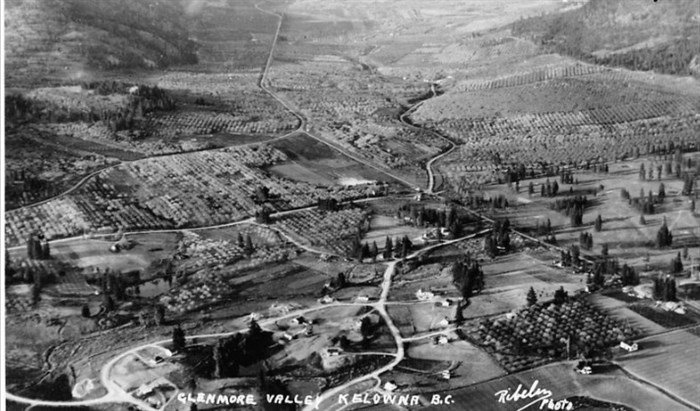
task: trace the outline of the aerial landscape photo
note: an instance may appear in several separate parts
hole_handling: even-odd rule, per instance
[[[195,411],[210,410],[353,411],[502,411],[549,410],[622,411],[700,411],[700,204],[700,13],[699,0],[3,0],[2,318],[2,411]]]

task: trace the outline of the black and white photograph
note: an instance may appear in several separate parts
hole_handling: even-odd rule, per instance
[[[0,0],[2,17],[0,206],[2,246],[0,411],[570,411],[700,411],[700,204],[700,48],[700,0]]]

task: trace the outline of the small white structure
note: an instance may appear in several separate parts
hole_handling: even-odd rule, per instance
[[[450,300],[446,299],[445,299],[443,300],[442,300],[435,302],[435,305],[441,307],[449,307],[451,304]]]
[[[329,304],[334,302],[334,299],[331,297],[327,295],[317,301],[321,302],[319,303],[325,304]]]
[[[366,296],[359,296],[357,297],[356,298],[356,302],[362,302],[362,303],[370,301],[368,300],[370,299]]]
[[[128,91],[130,94],[134,94],[138,92],[139,91],[139,87],[137,86],[131,86]]]
[[[441,372],[440,377],[441,379],[448,380],[451,378],[451,374],[450,370],[445,370]]]
[[[625,350],[629,352],[633,352],[638,350],[638,348],[639,348],[637,343],[633,343],[631,344],[625,341],[621,341],[620,343],[620,347]]]
[[[260,313],[258,313],[252,312],[254,313],[250,313],[249,317],[249,321],[257,321],[262,317]]]
[[[445,335],[438,335],[440,336],[436,336],[434,340],[434,343],[440,345],[444,345],[449,343],[449,338]]]
[[[682,304],[675,302],[667,301],[669,302],[661,303],[661,308],[666,311],[675,312],[673,313],[684,315],[686,312],[685,308]]]
[[[431,292],[427,291],[425,292],[421,289],[419,289],[415,294],[419,301],[426,301],[430,300],[434,298],[434,294]]]
[[[338,356],[343,352],[341,348],[335,347],[330,347],[326,348],[321,351],[321,355],[325,357],[333,357]]]
[[[387,381],[384,385],[384,390],[391,392],[395,391],[398,387],[397,386],[394,382],[390,381]]]
[[[437,326],[441,328],[445,328],[449,326],[449,321],[447,318],[443,318],[442,320],[437,323]]]

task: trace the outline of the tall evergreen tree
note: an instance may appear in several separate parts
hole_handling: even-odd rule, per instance
[[[600,232],[602,229],[602,225],[603,223],[601,215],[599,214],[596,219],[595,222],[595,230],[596,232]]]
[[[530,287],[530,288],[527,294],[527,300],[528,306],[531,306],[537,303],[537,297],[533,287]]]
[[[186,339],[184,331],[179,324],[173,330],[172,337],[172,341],[173,351],[180,352],[184,350],[186,346]]]
[[[383,254],[384,259],[387,260],[391,259],[393,254],[393,244],[391,236],[387,236],[385,242],[385,248]]]

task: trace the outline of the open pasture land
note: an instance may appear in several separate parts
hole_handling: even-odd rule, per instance
[[[409,358],[434,361],[449,362],[452,375],[449,381],[435,379],[435,384],[421,390],[422,392],[440,390],[447,390],[474,384],[507,374],[489,354],[465,340],[460,340],[454,332],[445,333],[450,340],[448,344],[437,345],[432,343],[430,338],[413,342],[407,347],[407,354]]]
[[[575,396],[589,396],[600,400],[629,406],[634,410],[668,410],[689,411],[693,409],[671,399],[657,390],[650,389],[646,384],[629,379],[622,371],[615,369],[594,375],[581,375],[572,370],[574,364],[569,362],[544,366],[453,391],[439,392],[443,395],[452,394],[456,403],[448,405],[435,405],[424,409],[432,411],[452,411],[463,410],[466,404],[473,410],[481,411],[504,410],[517,410],[529,403],[531,399],[500,403],[494,393],[511,388],[512,393],[520,384],[525,391],[538,380],[538,388],[549,390],[553,393],[551,399],[556,401]],[[541,403],[538,402],[530,408],[538,408]]]
[[[407,224],[403,221],[392,216],[378,215],[374,214],[370,220],[370,230],[364,234],[362,241],[369,244],[376,243],[380,251],[384,249],[386,245],[386,238],[390,237],[394,240],[400,239],[404,236],[408,236],[411,241],[415,244],[423,242],[420,238],[427,230],[419,227],[415,227]]]
[[[455,314],[455,305],[444,307],[436,305],[438,300],[433,301],[417,302],[407,304],[395,303],[391,304],[387,310],[397,326],[398,326],[404,338],[418,336],[425,332],[436,331],[446,328],[442,320],[453,321]]]
[[[399,183],[385,174],[351,159],[330,147],[306,135],[301,134],[271,143],[272,147],[284,153],[285,159],[267,168],[271,173],[293,180],[302,181],[313,185],[327,184],[348,186],[372,184],[379,182]]]
[[[505,195],[509,205],[507,210],[496,210],[490,215],[497,218],[508,218],[514,226],[526,232],[536,233],[538,227],[542,228],[550,221],[558,245],[564,247],[579,245],[579,236],[582,231],[593,235],[593,248],[589,250],[581,249],[583,254],[600,255],[602,244],[607,244],[610,257],[624,258],[626,263],[642,271],[658,269],[667,270],[671,260],[683,246],[688,246],[690,255],[697,255],[700,238],[698,214],[690,212],[690,199],[680,194],[684,183],[674,176],[665,175],[660,179],[641,181],[638,176],[641,163],[655,170],[666,162],[662,160],[642,159],[609,165],[609,173],[597,173],[590,170],[573,170],[573,175],[578,184],[559,184],[559,194],[554,197],[541,197],[541,187],[546,184],[546,177],[525,180],[521,182],[519,192],[502,185],[492,185],[486,191],[486,196],[490,198]],[[557,201],[575,195],[585,195],[591,205],[585,209],[581,227],[571,227],[569,218],[562,212],[555,211],[550,207]],[[622,189],[627,190],[631,198],[638,199],[641,193],[658,195],[660,184],[664,184],[666,195],[664,201],[655,205],[655,213],[644,215],[644,225],[640,220],[640,211],[621,196]],[[656,244],[657,232],[665,219],[673,238],[673,249],[657,249]],[[594,228],[594,223],[598,215],[603,219],[602,230],[597,233]],[[534,194],[528,195],[528,184],[533,183]],[[551,176],[549,182],[561,182],[559,177]],[[593,195],[590,190],[594,190],[598,193]]]
[[[39,229],[50,239],[65,237],[104,227],[121,228],[125,231],[193,227],[228,223],[252,216],[260,204],[255,192],[261,187],[268,187],[270,200],[268,206],[275,210],[285,210],[312,205],[320,198],[329,196],[328,189],[268,175],[260,168],[288,160],[285,154],[278,150],[265,146],[252,146],[152,158],[134,162],[104,171],[91,179],[75,193],[40,205],[7,212],[6,234],[10,245],[21,244],[33,230]],[[339,200],[365,197],[365,189],[346,187],[332,195]]]
[[[55,242],[51,244],[51,252],[52,258],[78,268],[87,269],[98,267],[102,270],[106,268],[119,272],[123,272],[137,269],[145,273],[153,261],[168,257],[174,253],[178,242],[178,235],[173,233],[130,235],[126,237],[134,244],[132,248],[123,250],[119,253],[114,253],[108,250],[114,242],[100,239],[72,239],[68,241]],[[18,249],[10,254],[14,257],[25,255],[25,249]]]
[[[620,365],[635,376],[650,382],[679,397],[692,404],[700,404],[700,393],[697,389],[697,383],[700,379],[700,346],[698,336],[685,331],[675,331],[645,338],[638,341],[641,350],[631,353],[626,353],[616,360]]]
[[[470,299],[470,304],[463,312],[465,318],[477,318],[505,313],[525,306],[527,293],[530,287],[534,289],[539,301],[547,301],[553,299],[554,291],[562,287],[571,294],[585,287],[583,275],[574,275],[567,271],[550,267],[525,253],[518,253],[498,257],[493,260],[482,260],[481,265],[484,275],[485,288]],[[437,263],[420,266],[404,274],[397,275],[390,297],[391,300],[405,301],[403,300],[416,301],[415,293],[420,289],[455,298],[459,296],[457,288],[453,285],[450,264]],[[473,258],[478,255],[471,253]],[[465,254],[461,251],[460,256]]]
[[[268,264],[249,270],[242,271],[228,276],[228,283],[234,286],[236,294],[247,299],[264,299],[268,300],[282,298],[307,297],[315,297],[319,295],[324,285],[331,279],[331,275],[289,262],[280,262],[276,264]]]

